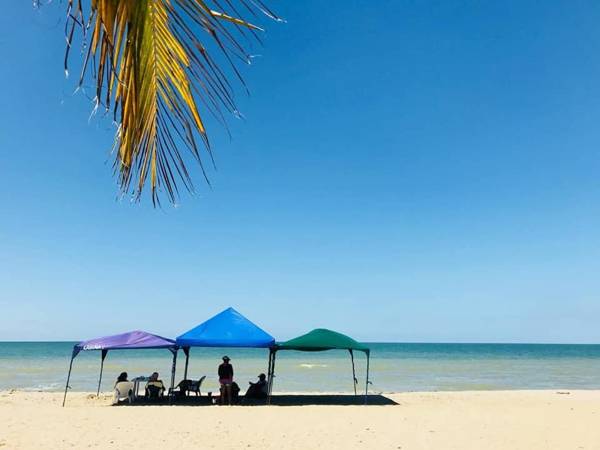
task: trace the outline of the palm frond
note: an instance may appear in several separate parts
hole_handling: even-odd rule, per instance
[[[272,18],[278,19],[260,0],[223,0],[224,6],[217,0],[90,0],[84,9],[84,0],[68,0],[67,11],[65,69],[68,74],[68,63],[76,31],[81,33],[83,61],[78,85],[91,78],[95,87],[95,102],[112,111],[117,127],[114,145],[115,160],[114,167],[122,194],[132,194],[138,201],[149,182],[153,204],[157,205],[163,192],[173,204],[179,196],[178,184],[182,182],[186,189],[193,192],[193,185],[187,163],[189,154],[198,163],[208,183],[200,147],[204,147],[213,165],[212,152],[205,125],[205,114],[211,112],[220,122],[224,122],[223,110],[237,114],[232,84],[209,50],[210,45],[224,56],[233,74],[244,84],[234,60],[249,62],[251,58],[239,41],[249,33],[255,36],[262,29],[242,18],[235,4],[252,13],[259,11]]]

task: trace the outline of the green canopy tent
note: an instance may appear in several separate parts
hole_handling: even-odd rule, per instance
[[[351,358],[352,366],[354,393],[357,394],[356,387],[358,381],[356,377],[354,361],[354,351],[360,351],[365,353],[367,359],[365,389],[365,405],[367,401],[369,378],[369,372],[370,350],[368,347],[343,334],[331,330],[320,328],[282,343],[279,343],[270,348],[269,369],[268,381],[269,379],[268,394],[269,403],[271,397],[275,367],[275,357],[277,352],[283,350],[310,351],[321,351],[338,349],[341,350],[348,350]]]

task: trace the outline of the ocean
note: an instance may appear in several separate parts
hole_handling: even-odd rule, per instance
[[[485,390],[546,389],[600,389],[600,345],[493,344],[371,343],[370,392]],[[56,391],[64,389],[73,342],[0,342],[0,390],[10,389]],[[345,351],[311,352],[279,351],[277,355],[276,377],[274,384],[274,392],[351,392],[353,387],[349,354]],[[216,391],[218,387],[216,371],[221,357],[227,353],[235,369],[235,378],[242,389],[261,372],[267,372],[268,351],[263,349],[242,349],[192,348],[189,366],[189,378],[208,376],[203,386],[203,391]],[[109,391],[119,373],[126,370],[131,378],[157,371],[165,381],[170,379],[172,356],[168,350],[123,350],[109,352],[105,361],[102,390]],[[80,352],[74,362],[70,385],[74,391],[96,391],[100,362],[100,351]],[[365,375],[365,356],[358,351],[355,355],[356,371],[360,390],[364,389]],[[176,380],[182,379],[185,356],[179,351]]]

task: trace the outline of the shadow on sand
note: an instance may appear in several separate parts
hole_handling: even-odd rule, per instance
[[[325,394],[290,394],[288,395],[273,395],[271,399],[271,405],[280,406],[334,405],[365,405],[365,395],[351,395],[337,394],[333,395]],[[213,405],[212,399],[207,396],[190,396],[188,397],[176,398],[171,404],[167,398],[161,400],[151,401],[141,398],[131,404],[124,402],[120,403],[121,406],[157,406],[161,405],[168,406],[208,406]],[[378,405],[398,405],[395,401],[383,395],[374,395],[368,395],[367,402],[367,406]],[[234,405],[239,406],[266,406],[266,400],[251,400],[240,397],[239,401]]]
[[[302,395],[298,395],[273,395],[271,401],[271,405],[284,406],[322,405],[365,405],[365,395],[325,395]],[[368,395],[367,400],[367,405],[397,405],[396,401],[382,395]]]

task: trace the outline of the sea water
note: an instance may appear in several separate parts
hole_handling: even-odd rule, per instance
[[[563,389],[600,389],[600,345],[492,344],[428,344],[406,343],[371,343],[370,392],[462,390]],[[12,389],[58,391],[64,388],[73,346],[73,342],[0,342],[0,390]],[[281,351],[277,353],[274,392],[353,392],[351,359],[348,351],[305,352]],[[242,389],[260,373],[267,373],[268,349],[245,349],[191,348],[187,378],[197,379],[206,374],[203,392],[218,390],[217,367],[223,355],[229,355],[235,370],[235,378]],[[104,366],[102,390],[110,390],[119,372],[126,371],[130,378],[158,371],[163,380],[169,382],[172,364],[172,354],[167,350],[116,350],[108,353]],[[74,391],[93,391],[97,389],[100,361],[100,351],[80,352],[74,361],[70,385]],[[362,352],[354,352],[358,390],[363,391],[365,384],[366,357]],[[177,381],[183,377],[185,355],[180,351],[177,358]]]

